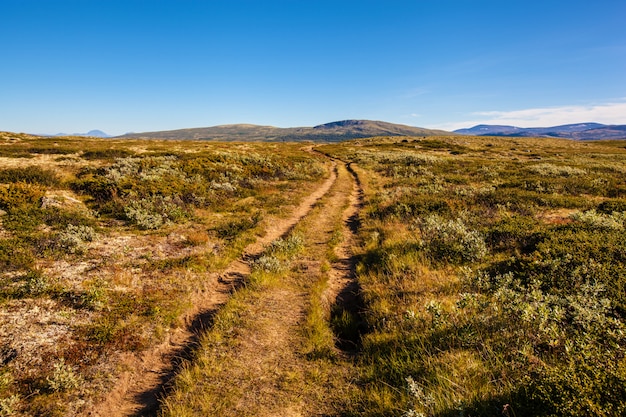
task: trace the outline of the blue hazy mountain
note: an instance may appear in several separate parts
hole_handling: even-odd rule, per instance
[[[598,123],[590,122],[547,127],[523,128],[514,126],[500,125],[479,125],[469,128],[455,130],[454,133],[478,136],[495,136],[518,137],[544,137],[567,138],[579,140],[622,139],[626,139],[626,125],[606,125]]]

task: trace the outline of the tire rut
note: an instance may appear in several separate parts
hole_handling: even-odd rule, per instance
[[[164,342],[154,348],[139,354],[128,354],[124,356],[121,364],[126,371],[122,372],[113,390],[109,393],[104,401],[98,404],[89,411],[87,415],[102,417],[131,416],[141,417],[157,415],[160,398],[167,393],[168,387],[184,363],[191,358],[203,331],[212,325],[214,315],[228,300],[233,292],[245,282],[245,277],[250,274],[249,262],[259,256],[267,245],[278,238],[286,236],[312,209],[315,205],[330,189],[337,179],[337,163],[332,161],[329,178],[312,193],[306,197],[287,219],[273,219],[268,225],[264,235],[245,248],[241,257],[233,261],[221,273],[211,273],[208,278],[209,286],[194,295],[192,301],[194,308],[184,316],[185,326],[172,331]]]
[[[362,306],[361,289],[356,277],[356,266],[357,260],[353,250],[356,243],[356,238],[360,225],[359,215],[363,206],[364,192],[358,175],[349,162],[344,165],[353,179],[353,189],[349,197],[349,203],[343,214],[342,221],[342,241],[335,248],[336,261],[332,264],[329,272],[328,287],[323,296],[331,307],[331,324],[337,338],[337,347],[344,352],[353,352],[358,349],[360,337],[364,330],[360,317]],[[332,324],[344,320],[348,317],[348,324],[340,325]]]

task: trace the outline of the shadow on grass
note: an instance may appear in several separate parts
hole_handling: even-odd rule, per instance
[[[182,346],[169,354],[168,358],[169,364],[168,371],[161,376],[158,382],[158,385],[151,389],[140,393],[135,397],[135,401],[139,404],[141,404],[141,408],[133,414],[133,417],[157,417],[160,405],[160,400],[168,396],[173,388],[173,381],[187,363],[193,362],[202,335],[205,331],[213,326],[215,317],[222,305],[215,306],[215,308],[201,312],[194,317],[189,325],[187,329],[193,336]],[[219,276],[218,281],[225,287],[220,291],[224,292],[233,293],[245,285],[245,275],[238,273],[230,273]]]

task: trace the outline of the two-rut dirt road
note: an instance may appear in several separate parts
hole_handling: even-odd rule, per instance
[[[256,258],[268,244],[297,228],[307,242],[305,252],[298,261],[300,265],[291,280],[306,283],[276,286],[260,293],[245,313],[250,317],[248,327],[232,336],[238,338],[232,352],[222,352],[225,363],[231,358],[213,390],[237,389],[238,402],[221,404],[211,415],[225,415],[292,416],[319,415],[320,410],[330,410],[331,406],[325,403],[332,400],[326,391],[341,382],[325,380],[321,386],[303,393],[301,389],[291,390],[284,380],[299,380],[306,385],[311,373],[320,373],[307,365],[301,351],[302,327],[310,297],[306,280],[312,282],[318,280],[327,255],[329,242],[339,229],[342,237],[334,247],[335,256],[327,275],[327,285],[321,296],[328,306],[347,300],[355,290],[352,249],[358,224],[358,213],[362,198],[362,190],[356,174],[349,166],[337,161],[332,161],[329,178],[302,202],[288,218],[271,221],[264,235],[246,248],[242,257],[234,261],[223,270],[210,276],[211,288],[195,295],[193,309],[186,317],[187,327],[174,331],[164,343],[139,355],[129,355],[126,366],[113,391],[89,413],[93,416],[156,416],[159,410],[159,398],[166,394],[166,389],[181,368],[180,364],[196,347],[203,331],[211,327],[213,315],[232,297],[234,288],[243,283],[251,272],[249,261]],[[334,375],[345,375],[345,370],[337,370]]]

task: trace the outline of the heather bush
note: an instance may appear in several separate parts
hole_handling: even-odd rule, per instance
[[[28,149],[29,152],[34,154],[53,155],[66,155],[78,153],[80,151],[76,148],[71,147],[51,146],[35,146]]]
[[[97,203],[103,204],[108,202],[113,199],[117,198],[120,193],[117,185],[111,180],[105,177],[102,171],[96,171],[89,169],[85,169],[77,174],[77,179],[70,183],[72,190],[78,193],[87,194]]]
[[[369,217],[384,220],[392,218],[410,222],[415,220],[422,216],[427,216],[433,214],[443,216],[452,214],[454,208],[450,203],[449,199],[428,193],[408,194],[396,196],[392,198],[390,203],[385,203],[371,207]]]

